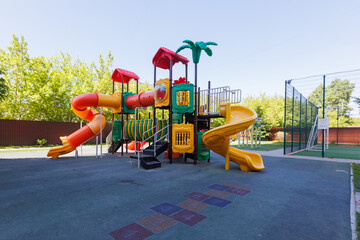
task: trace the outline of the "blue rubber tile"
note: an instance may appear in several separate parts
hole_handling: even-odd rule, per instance
[[[164,215],[169,216],[175,213],[180,211],[184,209],[180,207],[172,204],[166,203],[162,203],[164,204],[161,204],[151,208],[151,209]]]
[[[231,201],[215,197],[211,197],[203,201],[203,202],[208,204],[211,205],[219,207],[221,207],[221,208],[226,206],[231,203],[233,202]]]
[[[209,188],[222,191],[225,191],[231,188],[231,187],[218,184],[214,184],[214,185],[209,186]]]

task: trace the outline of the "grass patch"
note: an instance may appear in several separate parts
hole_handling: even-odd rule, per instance
[[[48,145],[44,146],[32,145],[24,145],[22,146],[0,146],[0,153],[15,152],[25,152],[30,151],[28,152],[35,151],[46,151],[54,147],[61,146],[63,145]],[[93,147],[91,146],[95,147],[97,145],[93,144],[84,144],[81,146]],[[106,147],[106,143],[103,143],[103,149],[105,145]]]
[[[360,164],[354,164],[352,165],[353,169],[353,178],[354,188],[355,192],[360,192]]]
[[[48,148],[56,146],[59,146],[57,145],[48,145],[44,146],[34,145],[26,145],[22,146],[0,146],[0,149],[16,149],[31,148]]]
[[[353,145],[339,146],[341,145],[330,145],[328,150],[327,148],[325,151],[325,157],[330,158],[352,159],[358,160],[360,155],[360,147]],[[307,150],[299,152],[293,155],[308,156],[321,157],[321,145],[318,146],[313,149],[318,150],[316,151],[307,151]]]

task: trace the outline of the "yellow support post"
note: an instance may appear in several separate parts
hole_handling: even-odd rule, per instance
[[[231,115],[231,104],[229,103],[224,103],[226,104],[221,104],[220,109],[221,115],[226,117],[226,124],[228,124],[230,123]],[[230,168],[230,158],[229,154],[230,142],[230,136],[229,137],[228,135],[227,140],[225,160],[225,170],[229,170]]]

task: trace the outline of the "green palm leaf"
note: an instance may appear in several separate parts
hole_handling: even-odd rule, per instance
[[[217,46],[218,44],[214,42],[207,42],[206,45],[213,45]]]
[[[208,47],[207,46],[204,50],[207,54],[208,56],[212,56],[212,50]]]
[[[192,49],[193,48],[195,47],[194,41],[193,43],[191,40],[190,40],[184,40],[183,43],[186,43],[190,45]]]
[[[180,47],[176,50],[176,54],[177,53],[181,51],[186,48],[188,48],[192,49],[192,47],[188,45],[184,45]]]
[[[202,42],[197,42],[194,44],[203,50],[207,47],[206,43],[201,41]]]

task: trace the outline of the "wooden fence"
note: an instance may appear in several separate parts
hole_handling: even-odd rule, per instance
[[[46,139],[48,144],[61,144],[60,136],[67,136],[74,132],[80,128],[80,123],[58,122],[35,121],[17,120],[6,120],[0,119],[0,146],[9,146],[32,145],[36,145],[36,139]],[[107,124],[103,131],[103,142],[105,142],[106,136],[110,133],[111,129],[111,124]],[[91,139],[86,143],[93,143],[97,142],[95,137]],[[87,123],[83,122],[84,126]]]
[[[337,143],[352,144],[360,144],[360,127],[346,127],[342,128],[330,128],[329,131],[329,143]],[[272,128],[270,131],[270,139],[273,140],[279,140],[281,139],[277,139],[276,133],[278,132],[282,132],[284,130],[281,128]],[[293,141],[299,141],[299,136],[298,131],[294,131]],[[318,136],[318,142],[322,142],[322,131]],[[291,133],[290,133],[288,134],[287,135],[287,140],[291,140]],[[304,138],[304,132],[303,134],[302,138],[303,136]]]

